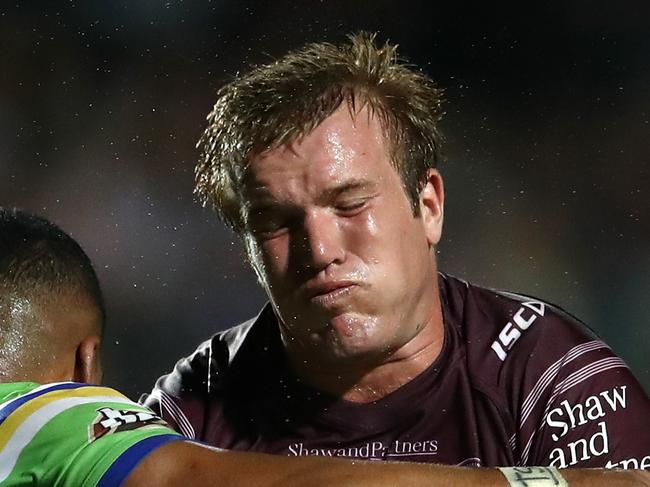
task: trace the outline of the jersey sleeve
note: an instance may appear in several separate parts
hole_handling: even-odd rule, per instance
[[[75,383],[61,383],[42,386],[0,406],[0,485],[73,486],[119,486],[143,458],[162,445],[182,438],[150,410],[133,402],[112,389]]]
[[[256,373],[259,363],[255,360],[268,350],[269,336],[279,340],[274,312],[271,306],[267,303],[258,315],[245,322],[222,331],[200,344],[193,354],[178,361],[172,372],[159,378],[150,394],[141,396],[140,402],[155,411],[175,430],[192,439],[198,440],[219,448],[232,448],[236,437],[231,434],[225,411],[225,403],[229,402],[234,408],[240,408],[235,398],[244,377]]]
[[[208,340],[200,345],[193,354],[178,361],[171,373],[161,376],[157,381],[151,393],[143,395],[139,402],[152,410],[168,423],[170,427],[191,439],[201,439],[210,388],[214,381],[212,376],[216,372],[211,370],[211,360],[212,340]]]
[[[515,412],[516,432],[511,441],[518,453],[518,465],[549,465],[561,468],[571,467],[582,468],[598,467],[650,469],[650,402],[645,392],[622,359],[582,323],[555,307],[539,301],[530,300],[521,302],[491,348],[503,362],[502,377],[510,393],[510,408]]]

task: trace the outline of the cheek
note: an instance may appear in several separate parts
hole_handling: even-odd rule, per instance
[[[369,211],[344,223],[346,239],[345,243],[347,250],[364,257],[369,255],[371,256],[381,248],[380,243],[389,235],[390,229],[388,225],[382,223],[376,212]]]
[[[408,216],[397,214],[388,214],[377,211],[369,211],[350,225],[348,245],[349,249],[360,255],[367,264],[375,266],[389,266],[394,261],[399,260],[400,256],[395,254],[403,248],[403,243],[411,233],[410,222],[406,220]]]
[[[289,254],[288,251],[288,238],[283,236],[263,242],[258,246],[258,258],[263,264],[265,272],[270,279],[284,276],[287,271]]]
[[[376,279],[381,279],[381,289],[388,294],[403,298],[403,294],[412,284],[430,263],[430,253],[423,229],[418,219],[414,218],[410,212],[401,212],[388,218],[380,218],[372,214],[367,215],[357,228],[355,245],[358,253]]]
[[[380,233],[379,224],[375,215],[373,212],[369,212],[366,216],[363,223],[365,231],[372,237],[378,236]]]

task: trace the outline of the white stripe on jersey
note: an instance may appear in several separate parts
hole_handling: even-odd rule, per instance
[[[620,367],[627,368],[626,364],[620,357],[609,357],[600,360],[588,366],[584,367],[575,373],[569,376],[554,389],[553,396],[554,397],[570,389],[574,386],[582,382],[588,378],[604,370]]]
[[[57,415],[75,406],[90,403],[121,403],[135,405],[132,401],[126,398],[115,396],[91,396],[87,397],[68,397],[55,400],[34,411],[31,415],[27,416],[20,426],[15,430],[12,436],[0,453],[0,482],[4,481],[12,471],[19,456],[22,451],[48,422]],[[47,385],[51,387],[52,383]]]
[[[63,384],[70,384],[74,382],[67,381],[65,382],[57,382],[44,384],[29,390],[19,396],[11,398],[3,403],[0,403],[0,414],[4,408],[11,403],[22,398],[23,397],[28,394],[33,394],[41,391],[45,389],[53,388],[53,386],[57,386]]]
[[[528,459],[533,439],[536,433],[540,432],[546,424],[546,420],[552,404],[558,396],[595,375],[608,370],[616,368],[628,368],[624,361],[618,357],[607,357],[587,365],[578,370],[556,385],[545,407],[541,423],[531,435],[522,453],[520,460],[519,465],[525,465]]]
[[[196,439],[195,431],[191,423],[180,407],[175,402],[171,396],[159,389],[155,389],[149,396],[159,401],[161,410],[161,416],[164,418],[163,412],[166,411],[176,423],[181,433],[185,436],[192,439]]]
[[[569,363],[585,353],[594,350],[604,348],[610,349],[605,343],[599,340],[594,340],[574,347],[568,351],[565,355],[554,363],[542,374],[540,378],[524,401],[522,407],[519,427],[520,431],[533,409],[539,400],[543,392],[552,382],[557,375],[561,367]]]

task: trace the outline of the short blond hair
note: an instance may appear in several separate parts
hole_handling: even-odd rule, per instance
[[[428,77],[397,57],[397,46],[386,43],[380,48],[375,45],[375,35],[362,32],[348,37],[349,42],[337,46],[329,43],[315,43],[289,53],[272,63],[256,67],[246,74],[223,86],[218,92],[218,99],[207,119],[208,125],[197,145],[202,153],[196,169],[196,193],[203,204],[214,208],[225,222],[240,234],[244,229],[244,203],[241,191],[243,178],[251,157],[308,134],[335,111],[345,101],[353,113],[366,106],[379,119],[388,143],[391,160],[400,175],[406,192],[412,203],[414,214],[418,213],[418,196],[428,169],[436,167],[441,158],[442,137],[437,126],[442,116],[442,93]]]

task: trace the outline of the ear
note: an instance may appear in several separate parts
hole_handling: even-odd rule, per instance
[[[444,211],[444,189],[442,177],[436,169],[429,169],[427,172],[426,180],[419,197],[420,213],[423,223],[427,240],[430,246],[436,246],[440,240],[442,232]]]
[[[83,339],[77,347],[75,358],[74,381],[86,383],[97,384],[101,382],[102,374],[100,355],[100,338],[96,336],[92,335]]]

